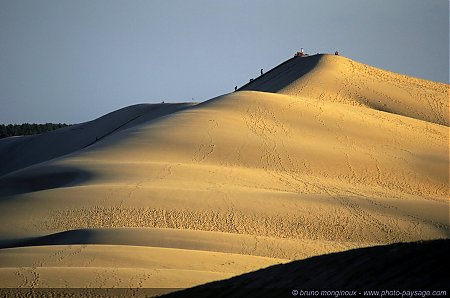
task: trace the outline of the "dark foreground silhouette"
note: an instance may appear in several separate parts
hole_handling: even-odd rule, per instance
[[[386,291],[385,294],[392,294],[394,290],[405,291],[439,291],[446,290],[448,295],[450,276],[449,270],[450,260],[450,239],[408,243],[402,243],[358,249],[314,257],[303,260],[277,265],[224,280],[210,283],[163,296],[164,297],[286,297],[323,296],[321,291],[325,290],[327,294],[336,294],[329,297],[345,297],[353,295],[363,296],[365,291],[375,290]]]

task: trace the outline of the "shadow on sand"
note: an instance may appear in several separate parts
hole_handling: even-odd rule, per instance
[[[48,166],[41,166],[34,168],[28,168],[0,177],[0,202],[13,196],[33,192],[72,186],[81,184],[94,178],[93,174],[87,171],[71,167],[50,165]]]
[[[303,57],[294,57],[284,62],[262,75],[238,89],[237,91],[243,91],[248,90],[255,91],[270,92],[275,93],[297,80],[315,68],[323,56],[321,53],[316,55]]]
[[[348,291],[347,295],[335,295],[328,293],[330,297],[362,296],[365,290],[425,290],[436,291],[449,290],[449,274],[448,267],[450,263],[450,239],[402,243],[358,249],[324,255],[269,267],[225,280],[210,283],[182,291],[172,293],[163,297],[287,297],[324,296],[320,294],[322,290],[331,291]],[[353,290],[357,295],[352,295]]]
[[[89,244],[91,244],[92,232],[88,230],[79,229],[77,230],[72,230],[43,236],[39,237],[33,237],[17,239],[5,240],[0,241],[0,249],[9,248],[21,247],[34,246],[57,245]]]

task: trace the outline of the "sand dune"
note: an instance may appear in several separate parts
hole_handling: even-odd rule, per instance
[[[38,135],[6,138],[0,140],[0,176],[18,169],[65,155],[87,147],[103,139],[116,132],[163,116],[188,107],[193,104],[184,103],[182,104],[141,104],[127,107],[110,113],[95,120],[79,124]]]
[[[296,97],[307,97],[313,102],[329,101],[369,107],[374,109],[448,126],[449,122],[449,100],[450,94],[449,86],[445,84],[411,77],[383,70],[339,56],[331,55],[316,55],[307,57],[295,57],[285,62],[251,83],[240,89],[282,93]]]
[[[321,55],[313,57],[293,59],[242,88],[254,90],[226,94],[186,109],[186,105],[164,107],[164,112],[150,110],[139,123],[130,123],[121,130],[110,131],[117,123],[112,120],[105,127],[109,136],[82,149],[65,151],[64,156],[42,162],[37,158],[24,169],[21,163],[16,170],[0,177],[0,208],[5,211],[0,220],[0,270],[4,277],[16,272],[15,279],[0,279],[0,286],[30,286],[19,268],[28,267],[39,273],[49,264],[31,264],[39,255],[52,256],[56,251],[79,247],[93,255],[107,248],[112,254],[98,257],[110,261],[100,266],[113,271],[117,279],[106,273],[102,281],[86,284],[83,272],[100,273],[83,264],[73,269],[66,286],[112,286],[119,280],[131,287],[154,286],[187,287],[292,260],[361,247],[415,240],[450,238],[448,185],[448,102],[444,101],[446,85],[406,77],[366,66],[343,57]],[[111,265],[122,255],[124,259],[136,254],[144,259],[157,256],[159,264],[144,263],[139,256],[135,261],[140,270],[157,270],[151,281],[145,285],[132,278],[129,271],[115,268],[127,268],[128,259],[119,267]],[[47,281],[33,286],[61,285],[52,277],[67,269],[45,269]],[[58,268],[73,268],[74,264],[64,257],[58,261]],[[10,254],[29,255],[29,263],[21,263]],[[219,262],[233,260],[224,271],[212,263]],[[73,138],[75,131],[60,131],[61,138]],[[172,258],[184,259],[175,266]],[[35,137],[37,142],[46,135]],[[51,145],[58,148],[58,140]]]
[[[268,258],[247,255],[191,250],[137,246],[103,245],[55,245],[51,246],[25,247],[10,249],[3,249],[0,256],[1,263],[0,272],[2,287],[9,288],[23,287],[32,288],[57,288],[64,287],[83,288],[112,287],[127,288],[131,285],[152,288],[181,288],[229,277],[249,271],[256,267],[265,267],[287,260],[276,260]]]
[[[170,248],[176,248],[192,250],[210,251],[255,256],[268,256],[276,259],[299,258],[304,258],[310,255],[319,255],[332,251],[332,246],[336,252],[355,246],[349,243],[330,241],[323,241],[320,247],[316,241],[306,239],[298,240],[267,237],[242,234],[195,230],[158,228],[97,228],[95,229],[84,229],[72,230],[36,237],[3,240],[0,244],[0,248],[11,248],[33,246],[98,244],[99,245],[125,245]],[[369,246],[371,242],[364,245]],[[284,249],[274,249],[280,247]]]
[[[243,297],[332,296],[356,296],[351,294],[354,290],[363,295],[364,291],[369,291],[379,290],[379,296],[384,291],[384,296],[397,296],[392,293],[396,290],[417,291],[416,295],[427,296],[426,292],[441,291],[448,291],[448,264],[450,260],[448,253],[450,246],[450,240],[436,240],[424,242],[395,244],[354,250],[326,255],[274,266],[221,281],[170,294],[163,297]],[[324,289],[328,295],[319,295]],[[340,290],[348,294],[339,294]],[[315,294],[317,290],[319,294]],[[367,294],[363,296],[371,296]]]

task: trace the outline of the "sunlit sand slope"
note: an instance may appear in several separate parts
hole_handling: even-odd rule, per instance
[[[448,126],[449,122],[449,105],[450,89],[449,85],[411,77],[376,68],[344,57],[332,55],[316,55],[307,57],[294,57],[242,88],[242,90],[253,90],[286,94],[299,97],[308,97],[314,101],[325,101],[338,102],[361,106],[366,106],[378,110],[410,117]]]
[[[4,249],[0,251],[0,277],[2,281],[2,287],[42,287],[46,288],[71,287],[75,288],[84,287],[129,287],[130,285],[146,287],[175,288],[185,287],[206,282],[212,279],[221,279],[249,271],[256,267],[266,267],[275,263],[273,259],[253,256],[205,251],[150,247],[134,246],[100,245],[54,245],[52,246],[26,247],[10,249]]]
[[[450,229],[448,218],[448,128],[434,117],[447,108],[436,99],[439,109],[421,110],[420,115],[382,111],[364,104],[358,105],[351,93],[339,93],[346,102],[328,93],[316,98],[311,89],[321,90],[321,84],[312,79],[303,93],[289,95],[255,91],[240,91],[118,131],[83,149],[0,177],[0,207],[3,212],[0,218],[0,255],[17,252],[35,254],[42,248],[29,246],[45,245],[45,249],[81,245],[88,250],[107,245],[124,248],[123,254],[126,258],[137,247],[157,256],[162,250],[160,266],[142,263],[145,270],[162,266],[174,275],[159,284],[183,287],[228,277],[238,272],[251,271],[277,263],[360,247],[414,240],[448,238]],[[213,253],[224,257],[228,254],[239,255],[241,259],[229,265],[229,271],[215,270],[205,275],[187,274],[194,264],[205,263],[194,270],[203,271],[209,263],[201,258],[203,252],[205,258]],[[6,261],[6,257],[0,259],[0,267],[13,271],[30,265]],[[27,285],[25,277],[17,273],[7,285]],[[171,259],[173,253],[182,250],[185,259],[175,267]],[[299,79],[325,69],[320,61]],[[66,258],[62,258],[58,266],[74,267]],[[376,99],[390,104],[390,95]],[[36,263],[34,273],[48,265]],[[115,272],[127,280],[128,273],[119,270]],[[129,283],[130,287],[143,286],[136,280]],[[97,286],[105,286],[115,282],[105,277],[107,281]],[[50,286],[57,282],[49,278],[45,285]],[[68,280],[67,287],[80,284]],[[415,86],[416,79],[410,79],[411,89]],[[157,283],[160,271],[151,279]]]

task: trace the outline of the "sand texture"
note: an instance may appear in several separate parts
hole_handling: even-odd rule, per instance
[[[185,288],[282,263],[349,249],[401,242],[449,238],[449,86],[380,70],[340,56],[318,55],[304,58],[292,58],[234,93],[224,95],[199,104],[137,105],[120,110],[88,123],[33,137],[22,137],[0,140],[1,165],[0,188],[0,287],[156,287]]]

